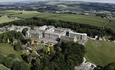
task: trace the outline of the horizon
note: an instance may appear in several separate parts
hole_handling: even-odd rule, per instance
[[[1,4],[3,2],[8,2],[6,3],[11,2],[26,2],[24,1],[28,2],[26,1],[31,2],[32,2],[36,1],[34,2],[39,1],[77,1],[88,2],[92,2],[105,3],[114,3],[115,5],[115,1],[113,0],[97,0],[99,1],[95,0],[91,1],[93,0],[31,0],[33,1],[27,0],[0,0]]]

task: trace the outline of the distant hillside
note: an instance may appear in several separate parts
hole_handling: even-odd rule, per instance
[[[1,10],[6,9],[11,9],[26,10],[36,10],[41,11],[39,10],[46,11],[60,11],[61,9],[61,11],[65,10],[68,11],[66,10],[71,11],[88,11],[92,10],[101,11],[115,11],[115,4],[103,3],[97,3],[85,2],[71,1],[63,1],[59,2],[61,1],[58,2],[44,1],[40,2],[19,2],[13,3],[7,4],[9,3],[2,3],[4,4],[0,3],[0,8]]]

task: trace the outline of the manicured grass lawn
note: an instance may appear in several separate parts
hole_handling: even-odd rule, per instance
[[[0,70],[11,70],[9,69],[3,65],[1,63],[0,66]]]
[[[103,65],[101,66],[106,65],[109,63],[115,62],[115,43],[112,42],[98,41],[89,40],[86,44],[86,57],[88,60],[89,61],[98,65]]]
[[[19,55],[21,54],[13,49],[13,48],[14,47],[9,44],[4,43],[0,43],[0,54],[6,56],[10,54],[14,54],[20,57]]]

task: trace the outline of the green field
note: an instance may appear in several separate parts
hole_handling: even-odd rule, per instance
[[[34,16],[38,15],[39,12],[33,11],[20,11],[10,10],[6,10],[4,11],[0,11],[0,23],[4,23],[13,21],[17,20],[21,20],[22,19],[34,17]],[[17,18],[19,19],[14,19]],[[9,16],[10,16],[10,17],[9,18]]]
[[[13,48],[14,47],[9,44],[4,43],[0,43],[0,54],[6,56],[10,54],[14,54],[20,57],[19,55],[21,54],[13,49]]]
[[[74,22],[84,24],[89,24],[97,26],[101,26],[104,25],[105,21],[106,23],[106,20],[99,17],[88,16],[82,15],[66,14],[53,14],[45,13],[41,13],[43,14],[39,14],[38,18],[39,17],[50,19],[60,20]]]
[[[104,19],[100,17],[92,16],[79,15],[71,14],[60,14],[46,13],[42,13],[35,11],[24,11],[10,10],[6,10],[4,11],[0,11],[0,15],[3,16],[5,15],[9,16],[16,17],[20,18],[20,21],[22,19],[34,17],[36,16],[37,17],[48,19],[62,20],[65,21],[73,22],[83,24],[87,24],[100,27],[106,26],[104,27],[111,28],[114,32],[115,30],[115,20],[112,20],[111,23],[108,23],[108,19]],[[11,18],[6,17],[0,17],[0,23],[10,22],[16,20]]]
[[[65,14],[58,14],[46,13],[42,13],[35,11],[19,11],[11,10],[8,10],[4,11],[0,11],[0,23],[11,22],[11,21],[15,21],[16,20],[8,17],[6,17],[8,16],[17,17],[21,19],[19,20],[24,19],[34,17],[34,16],[47,19],[61,20],[66,21],[78,23],[83,24],[88,24],[94,26],[101,27],[106,26],[104,27],[111,28],[114,32],[115,30],[115,20],[112,20],[111,23],[110,22],[109,24],[107,19],[104,19],[100,17],[89,16],[81,15]],[[87,60],[98,65],[103,65],[101,66],[108,64],[112,62],[115,62],[115,43],[111,42],[99,41],[89,40],[86,44],[86,56]],[[0,43],[0,54],[4,55],[15,54],[19,56],[21,54],[18,52],[14,51],[12,46],[11,45],[2,43],[1,45]],[[8,15],[6,16],[4,15]]]
[[[14,21],[15,21],[15,19],[7,17],[8,16],[1,16],[0,19],[0,24],[3,23]]]
[[[0,11],[0,15],[5,15],[9,16],[18,17],[23,19],[26,18],[30,18],[38,15],[40,13],[36,11],[23,11],[11,10],[6,10],[4,11]]]
[[[7,56],[11,54],[14,54],[21,59],[20,52],[15,51],[13,48],[14,47],[9,44],[5,43],[0,43],[0,55]],[[2,64],[0,64],[0,70],[11,70],[9,69]]]
[[[49,19],[61,20],[66,21],[78,23],[83,24],[87,24],[100,27],[106,26],[104,27],[111,28],[114,32],[115,30],[115,20],[112,20],[109,24],[108,19],[104,19],[100,17],[92,16],[79,15],[69,14],[57,14],[45,13],[41,13],[37,16],[39,17]]]
[[[102,65],[106,65],[110,63],[115,62],[115,43],[111,42],[99,41],[89,40],[86,44],[86,57],[88,60],[89,61],[96,64],[104,66]]]
[[[0,70],[11,70],[9,69],[3,65],[1,63],[0,66]]]

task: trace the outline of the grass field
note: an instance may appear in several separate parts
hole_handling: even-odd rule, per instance
[[[89,24],[97,26],[100,26],[104,25],[105,21],[106,23],[106,20],[99,17],[88,16],[82,15],[66,14],[52,14],[44,13],[46,14],[42,13],[44,14],[39,14],[38,18],[39,17],[50,19],[60,20],[74,22],[84,24]]]
[[[109,24],[107,19],[105,19],[98,17],[90,16],[80,15],[64,14],[58,14],[46,13],[42,13],[34,11],[19,11],[11,10],[7,10],[5,11],[0,11],[0,15],[3,17],[0,17],[0,23],[11,22],[11,21],[15,21],[15,19],[12,19],[5,16],[3,15],[5,15],[21,18],[21,19],[30,18],[36,16],[42,18],[51,19],[60,20],[74,22],[83,24],[87,24],[99,27],[103,27],[104,26],[108,28],[111,28],[114,32],[115,30],[115,20],[112,20],[111,24],[110,22]],[[89,40],[86,45],[86,49],[87,53],[86,52],[86,57],[88,60],[89,61],[96,64],[101,65],[105,65],[112,62],[115,62],[115,43],[102,41],[97,41]],[[16,54],[18,55],[19,53],[13,50],[12,46],[8,44],[0,44],[0,54],[7,55],[12,54]]]
[[[40,13],[36,11],[23,11],[11,10],[6,10],[4,11],[0,11],[0,15],[4,15],[2,14],[15,17],[23,18],[22,19],[26,18],[30,18],[38,15]]]
[[[110,22],[109,24],[107,19],[100,18],[102,17],[90,16],[81,15],[69,14],[60,14],[46,13],[42,13],[35,11],[24,11],[10,10],[6,10],[4,11],[0,11],[0,15],[2,15],[3,17],[0,17],[0,23],[11,22],[11,21],[15,21],[16,20],[11,18],[5,17],[3,15],[5,15],[15,17],[17,17],[21,19],[30,18],[35,16],[38,17],[47,19],[51,19],[60,20],[72,22],[83,24],[87,24],[100,27],[106,26],[104,27],[111,28],[114,32],[115,30],[115,20],[112,20],[111,23]]]
[[[0,54],[4,55],[5,56],[6,56],[10,54],[14,54],[20,57],[19,55],[21,54],[13,49],[13,48],[14,47],[9,44],[4,43],[0,43]]]
[[[39,12],[38,17],[49,19],[52,19],[66,21],[73,22],[83,24],[87,24],[99,27],[103,27],[104,26],[108,28],[111,28],[114,32],[115,30],[115,20],[113,20],[110,22],[108,22],[108,19],[104,19],[100,17],[92,16],[79,15],[69,14],[58,14],[44,13],[40,13]]]
[[[10,10],[6,10],[4,11],[0,11],[0,23],[4,23],[13,21],[18,20],[25,19],[26,18],[30,18],[38,15],[39,12],[33,11],[22,11]],[[20,19],[15,19],[15,18],[19,18]],[[8,17],[9,16],[11,17]],[[12,17],[13,17],[13,18],[12,19]]]
[[[1,63],[0,66],[0,70],[11,70],[9,69],[3,65]]]
[[[115,51],[115,43],[112,42],[98,41],[89,40],[86,45],[86,57],[88,60],[89,61],[96,64],[100,65],[104,66],[102,65],[107,65],[108,63],[115,62],[115,53],[114,55]]]
[[[0,19],[0,24],[3,23],[14,21],[16,20],[11,18],[10,18],[6,16],[1,16]]]

